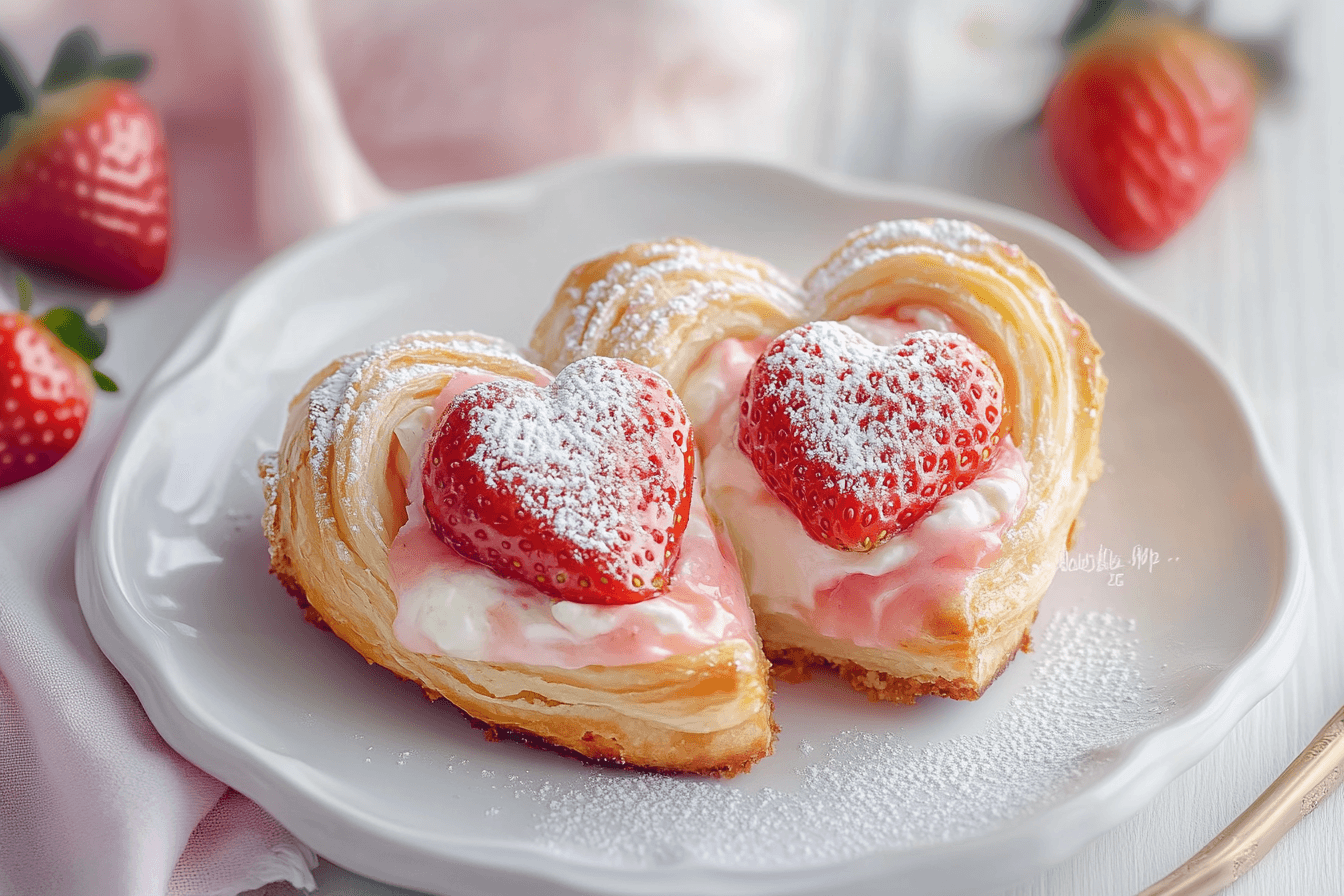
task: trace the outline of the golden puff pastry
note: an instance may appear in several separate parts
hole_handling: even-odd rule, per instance
[[[766,261],[707,246],[693,239],[676,238],[658,242],[636,243],[573,268],[532,334],[531,349],[541,363],[555,371],[579,358],[594,355],[622,357],[655,370],[678,389],[691,366],[710,345],[728,337],[774,335],[804,321],[798,285]]]
[[[430,698],[445,697],[493,735],[503,734],[598,761],[671,771],[731,776],[771,750],[773,735],[767,668],[744,601],[737,617],[722,606],[701,607],[682,595],[681,610],[717,618],[726,635],[691,649],[666,651],[656,659],[622,664],[585,663],[587,638],[596,644],[622,613],[661,613],[658,622],[681,618],[654,599],[632,607],[570,606],[470,563],[418,529],[417,438],[423,439],[451,385],[511,377],[544,385],[551,377],[499,340],[475,334],[414,333],[334,361],[311,378],[291,403],[278,450],[261,459],[266,507],[264,522],[273,572],[314,621],[326,625],[367,659],[421,685]],[[491,656],[491,626],[502,618],[523,641],[505,661]],[[721,537],[697,499],[686,541],[694,531],[721,551]],[[470,578],[447,603],[435,603],[435,570]],[[420,551],[448,551],[421,565],[430,571],[407,586],[405,569],[418,569]],[[529,645],[519,633],[535,629],[548,636],[570,638],[562,644]],[[733,561],[716,554],[733,579],[723,590],[742,592]],[[511,616],[519,601],[531,616]]]
[[[808,311],[811,317],[838,320],[856,315],[901,316],[903,309],[935,308],[994,358],[1005,387],[1004,425],[1027,464],[1028,482],[1023,511],[1002,536],[1003,548],[994,561],[967,580],[962,601],[951,605],[906,657],[877,658],[830,643],[810,640],[788,620],[772,618],[759,621],[766,644],[786,644],[844,668],[879,693],[887,688],[976,696],[1000,673],[1019,647],[1029,644],[1029,629],[1068,543],[1090,485],[1102,472],[1099,443],[1106,378],[1100,366],[1101,351],[1086,323],[1058,295],[1046,275],[1021,250],[962,220],[927,219],[880,222],[856,231],[803,281]]]
[[[1045,275],[1018,250],[966,222],[942,220],[885,221],[857,231],[804,281],[801,312],[788,301],[764,301],[757,293],[707,303],[685,287],[680,271],[668,276],[656,265],[657,247],[638,245],[574,269],[533,338],[533,348],[544,360],[594,351],[641,358],[677,387],[697,430],[708,505],[727,525],[747,581],[764,647],[783,677],[803,677],[811,665],[829,665],[872,698],[906,703],[928,692],[967,700],[978,697],[1029,639],[1029,630],[1091,482],[1100,474],[1098,438],[1105,381],[1089,328],[1058,296]],[[807,537],[801,522],[768,492],[736,441],[742,386],[750,368],[775,335],[810,320],[837,320],[879,344],[893,345],[916,329],[952,330],[987,351],[1002,377],[1004,447],[990,472],[938,502],[917,527],[867,552],[835,550]],[[696,245],[697,259],[716,252],[753,271],[769,265]],[[951,542],[938,531],[976,519],[967,539]],[[638,283],[641,300],[631,303],[611,282]],[[661,322],[691,316],[679,330]],[[555,321],[583,320],[567,333]]]

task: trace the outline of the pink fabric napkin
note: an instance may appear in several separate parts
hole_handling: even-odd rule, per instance
[[[99,463],[110,448],[114,431],[105,409],[97,412],[83,440],[55,471],[10,487],[0,494],[0,894],[7,896],[138,896],[144,894],[207,896],[238,893],[277,879],[310,889],[315,856],[253,803],[199,770],[168,748],[150,724],[130,688],[99,651],[81,617],[74,583],[74,526]]]

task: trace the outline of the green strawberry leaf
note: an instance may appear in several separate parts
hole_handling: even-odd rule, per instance
[[[1123,19],[1155,15],[1161,7],[1153,0],[1084,0],[1080,5],[1071,21],[1066,27],[1061,40],[1063,46],[1070,49],[1076,48],[1093,36],[1101,33],[1112,24]]]
[[[85,360],[91,362],[103,354],[107,341],[107,327],[102,323],[90,325],[78,310],[67,307],[58,307],[45,312],[40,319],[41,323],[59,338],[61,342]]]
[[[97,66],[96,71],[101,77],[132,82],[140,80],[149,69],[151,63],[149,55],[141,53],[122,53],[105,56]]]
[[[102,391],[111,393],[119,391],[118,385],[109,377],[105,374],[93,368],[92,373],[96,383]]]
[[[46,73],[40,84],[40,89],[45,92],[57,91],[74,85],[89,78],[96,70],[101,58],[101,53],[95,33],[89,27],[81,27],[68,32],[58,44]]]
[[[149,57],[144,53],[131,52],[102,55],[95,32],[85,26],[68,32],[58,46],[40,86],[42,91],[51,92],[62,90],[96,77],[135,82],[145,75],[150,65]]]
[[[0,42],[0,123],[12,115],[22,116],[31,112],[36,106],[36,93],[21,63],[7,46]],[[2,137],[7,140],[8,136],[7,122]]]
[[[93,368],[91,362],[102,355],[107,347],[108,329],[101,318],[111,304],[105,299],[95,304],[87,317],[75,308],[59,307],[48,310],[39,319],[40,324],[57,337],[64,345],[90,364],[90,370],[97,386],[104,392],[117,392],[120,388],[109,376]],[[24,274],[18,274],[16,282],[21,312],[28,313],[32,303],[32,284]]]

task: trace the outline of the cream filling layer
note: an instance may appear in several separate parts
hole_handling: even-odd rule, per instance
[[[1004,440],[994,464],[965,488],[945,496],[913,526],[868,553],[834,550],[810,538],[789,508],[769,492],[748,457],[737,448],[737,423],[741,385],[768,340],[744,342],[730,338],[712,347],[689,377],[682,399],[698,426],[708,502],[729,528],[756,611],[797,617],[818,633],[866,647],[891,648],[918,637],[948,611],[965,615],[965,584],[972,574],[988,565],[1001,550],[1003,534],[1022,512],[1028,487],[1027,463],[1009,439]],[[954,329],[950,320],[934,310],[906,310],[907,319],[864,317],[843,321],[876,344],[895,344],[908,333],[921,328]]]
[[[399,449],[396,465],[406,484],[408,518],[393,541],[389,556],[390,582],[398,604],[393,630],[400,643],[414,652],[488,662],[551,666],[570,669],[592,665],[617,666],[654,662],[675,655],[694,653],[727,640],[754,641],[752,616],[731,546],[711,522],[698,487],[694,488],[691,512],[668,592],[636,604],[600,605],[555,600],[528,584],[500,577],[484,566],[466,559],[433,535],[423,508],[423,493],[418,472],[425,442],[444,408],[466,388],[495,377],[474,370],[457,374],[433,404],[411,413],[395,427]]]

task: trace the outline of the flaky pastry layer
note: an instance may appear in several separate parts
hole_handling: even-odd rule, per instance
[[[1017,247],[1003,242],[968,222],[935,219],[885,222],[858,230],[803,281],[809,315],[834,320],[861,314],[891,315],[908,305],[936,307],[993,357],[1005,383],[1004,425],[1029,466],[1028,491],[1024,512],[1004,535],[1002,551],[989,566],[970,577],[964,592],[964,603],[946,617],[948,626],[965,629],[960,648],[943,639],[937,650],[917,649],[929,658],[930,668],[919,681],[934,673],[982,691],[998,672],[998,656],[1023,640],[1057,568],[1089,488],[1101,472],[1099,441],[1106,380],[1100,365],[1101,352],[1086,323],[1060,297],[1046,275]]]
[[[261,458],[266,507],[264,522],[273,573],[323,623],[370,661],[420,684],[429,697],[443,696],[489,730],[520,735],[524,740],[573,752],[592,760],[654,769],[709,774],[734,774],[769,752],[773,738],[766,662],[757,643],[731,639],[697,653],[629,666],[588,666],[577,669],[464,660],[410,651],[392,633],[398,605],[389,584],[389,549],[406,516],[407,494],[397,467],[396,426],[409,415],[433,402],[454,375],[469,369],[533,381],[546,375],[503,342],[475,334],[416,333],[334,361],[310,379],[291,403],[278,451]]]
[[[659,242],[637,243],[579,265],[571,271],[532,334],[531,350],[552,371],[589,355],[623,357],[660,372],[675,388],[684,382],[687,373],[709,346],[728,337],[773,336],[802,322],[803,311],[797,284],[763,260],[711,247],[691,239],[677,238]]]

